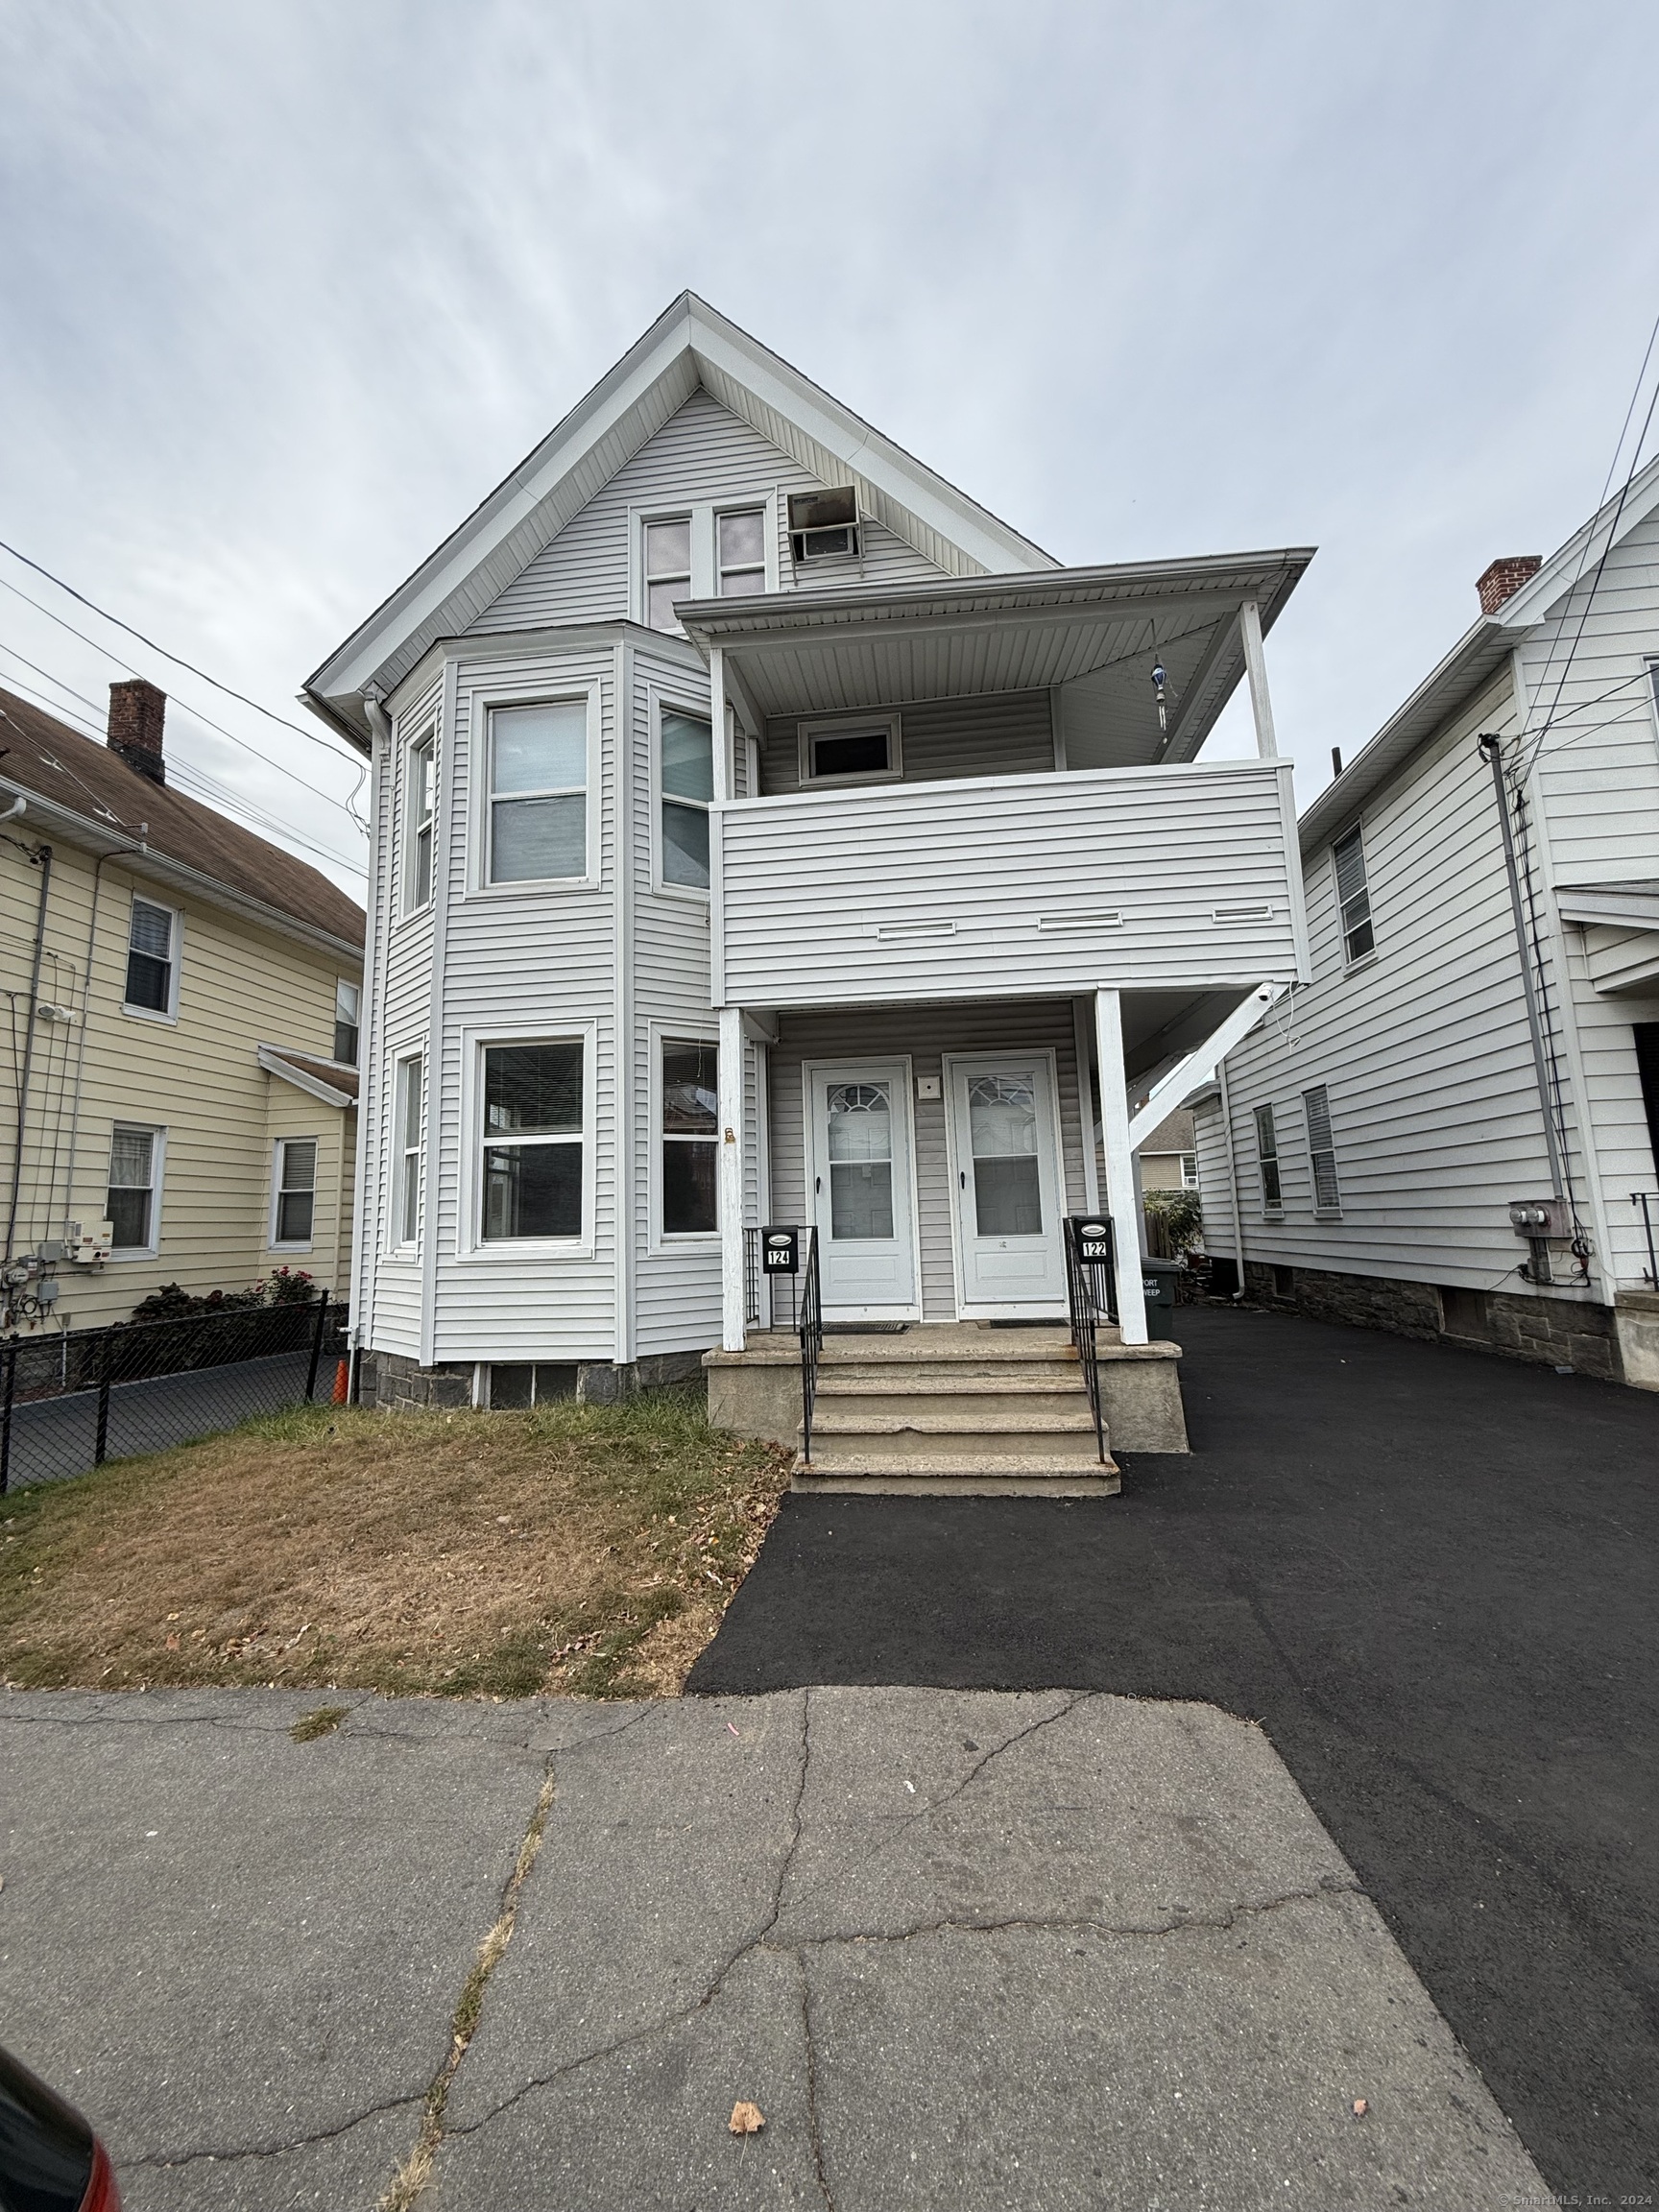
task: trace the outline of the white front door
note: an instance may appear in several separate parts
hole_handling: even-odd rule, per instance
[[[947,1058],[951,1105],[952,1162],[962,1310],[965,1317],[1063,1316],[1066,1301],[1061,1215],[1062,1180],[1058,1148],[1053,1061],[1046,1052]]]
[[[818,1229],[822,1304],[828,1318],[869,1319],[908,1317],[918,1312],[908,1062],[806,1067],[808,1195],[810,1214]]]

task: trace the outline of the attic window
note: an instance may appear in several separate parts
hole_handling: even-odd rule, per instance
[[[788,496],[788,519],[792,556],[797,565],[834,556],[856,556],[860,550],[856,493],[852,487]]]
[[[647,620],[651,628],[678,635],[683,634],[674,611],[675,602],[691,597],[690,517],[682,517],[650,521],[644,525],[644,572]]]

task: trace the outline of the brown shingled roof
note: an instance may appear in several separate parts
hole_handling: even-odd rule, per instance
[[[366,933],[364,910],[319,871],[201,802],[155,782],[127,765],[116,754],[0,686],[0,781],[40,797],[115,833],[136,838],[141,824],[150,850],[297,921],[361,947]]]

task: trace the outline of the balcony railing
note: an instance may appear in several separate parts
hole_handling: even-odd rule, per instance
[[[1288,760],[1245,761],[898,783],[732,803],[718,810],[712,929],[716,1003],[754,1005],[855,1004],[916,998],[1068,994],[1108,981],[1127,987],[1217,987],[1294,978],[1307,972],[1301,883]]]

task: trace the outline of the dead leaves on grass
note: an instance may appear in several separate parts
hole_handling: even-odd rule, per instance
[[[782,1455],[711,1431],[674,1407],[611,1418],[598,1409],[552,1424],[531,1415],[334,1416],[328,1427],[291,1421],[279,1435],[241,1432],[147,1461],[130,1462],[23,1503],[0,1585],[0,1677],[29,1686],[266,1683],[515,1696],[543,1690],[597,1696],[675,1694],[757,1554],[786,1479]]]

